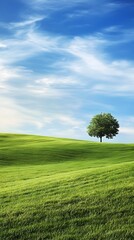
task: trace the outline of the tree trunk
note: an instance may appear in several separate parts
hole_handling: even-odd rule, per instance
[[[100,142],[102,142],[102,137],[100,137]]]

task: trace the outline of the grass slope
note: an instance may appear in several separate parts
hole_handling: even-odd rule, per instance
[[[134,235],[133,228],[134,221],[133,212],[133,196],[134,191],[133,180],[133,173],[134,166],[133,162],[134,156],[134,144],[110,144],[104,143],[102,144],[83,141],[24,135],[16,135],[0,134],[0,174],[1,178],[0,201],[1,201],[0,220],[1,224],[0,235],[1,240],[13,240],[17,239],[34,240],[39,240],[43,239],[52,240],[117,240],[132,240]]]

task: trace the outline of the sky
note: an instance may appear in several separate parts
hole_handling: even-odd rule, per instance
[[[89,137],[87,133],[87,127],[94,115],[101,113],[110,113],[119,121],[120,127],[119,134],[111,140],[105,138],[104,141],[113,142],[134,143],[134,2],[130,0],[63,0],[59,1],[55,0],[5,0],[0,2],[0,132],[21,133],[89,140],[94,141],[99,141],[98,139]]]

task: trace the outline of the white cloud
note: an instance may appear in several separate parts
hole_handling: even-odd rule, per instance
[[[77,128],[83,125],[84,121],[76,119],[76,118],[70,116],[64,115],[58,115],[57,114],[56,119],[62,123],[63,124],[65,124],[69,126],[69,127],[72,126],[75,128],[77,127]]]
[[[13,69],[12,67],[4,66],[0,66],[0,82],[9,80],[10,79],[14,78],[14,79],[19,77],[19,74],[18,69]]]
[[[59,88],[61,89],[69,85],[70,86],[72,86],[79,83],[80,84],[82,83],[77,79],[74,78],[70,76],[56,76],[48,75],[48,78],[47,76],[43,78],[39,79],[38,79],[34,82],[42,87],[46,87]]]
[[[77,119],[70,115],[57,114],[50,113],[48,109],[45,113],[40,110],[35,109],[37,108],[29,109],[29,107],[28,106],[24,108],[18,104],[17,103],[13,98],[5,97],[0,97],[0,110],[2,114],[1,113],[0,124],[0,132],[21,132],[25,131],[22,129],[26,129],[27,134],[28,132],[32,132],[32,130],[36,129],[36,133],[43,134],[45,131],[45,135],[53,135],[62,137],[64,132],[68,132],[67,135],[69,137],[73,137],[73,133],[75,133],[75,136],[80,137],[80,133],[79,132],[81,128],[81,132],[85,123],[84,121],[80,120]],[[55,127],[55,131],[53,128],[57,125],[61,127],[60,131]],[[27,130],[27,126],[30,126],[30,129],[28,129]]]
[[[6,96],[0,98],[1,105],[0,109],[2,113],[0,120],[1,131],[9,131],[22,130],[24,126],[30,125],[31,129],[34,128],[42,134],[44,128],[45,134],[59,136],[82,138],[86,138],[86,120],[87,118],[84,112],[81,118],[79,110],[86,107],[89,103],[89,111],[91,105],[91,114],[98,106],[102,109],[110,109],[114,110],[114,106],[108,104],[104,104],[97,100],[92,99],[91,95],[99,93],[103,96],[109,94],[109,98],[112,95],[121,96],[133,96],[134,90],[134,83],[133,79],[134,73],[134,63],[130,60],[126,60],[110,59],[108,52],[105,51],[104,47],[116,43],[111,40],[107,40],[104,36],[97,35],[93,36],[77,37],[72,38],[63,36],[55,36],[48,33],[40,33],[36,27],[36,23],[44,18],[42,17],[32,17],[25,21],[10,24],[12,26],[13,34],[11,38],[3,40],[0,44],[0,52],[1,56],[0,63],[0,70],[1,74],[0,85],[0,92]],[[133,122],[128,125],[127,119],[125,123],[121,123],[121,133],[132,137],[133,129]],[[40,62],[36,59],[37,55],[39,60],[40,53],[43,56]],[[36,64],[42,64],[40,69],[36,69]],[[48,62],[47,57],[48,52],[50,55],[50,63]],[[87,89],[90,94],[84,95]],[[131,39],[126,37],[126,41]],[[41,62],[44,57],[44,63]],[[33,64],[31,68],[29,63]],[[83,121],[79,118],[84,119]]]
[[[37,87],[28,85],[27,88],[27,93],[32,94],[30,95],[37,96],[38,98],[42,97],[47,98],[52,98],[50,99],[56,98],[60,98],[65,96],[66,95],[65,92],[62,91],[58,89],[54,89],[42,87]]]
[[[44,82],[41,87],[41,81],[37,87],[38,75],[34,77],[34,81],[37,77],[37,81],[33,83],[33,88],[31,84],[31,91],[39,94],[46,94],[45,86],[55,86],[60,85],[62,89],[66,83],[67,84],[74,87],[83,87],[92,89],[95,93],[98,92],[105,94],[111,94],[116,93],[116,95],[120,94],[125,95],[134,92],[134,85],[133,81],[134,69],[133,62],[124,60],[110,60],[107,56],[103,50],[103,47],[110,43],[105,38],[96,36],[78,37],[71,39],[62,36],[58,37],[52,36],[48,34],[40,34],[32,24],[42,18],[40,17],[36,19],[31,17],[31,19],[23,22],[19,22],[17,26],[26,26],[26,30],[18,36],[18,32],[21,30],[15,30],[15,37],[7,40],[3,41],[3,45],[8,46],[1,52],[0,67],[2,69],[2,78],[19,78],[18,73],[15,67],[9,67],[9,65],[16,64],[19,62],[33,57],[35,62],[36,56],[42,53],[47,53],[61,55],[56,61],[51,62],[52,66],[58,69],[58,73],[54,73],[55,77],[47,74],[47,79],[44,73],[41,77]],[[26,70],[23,69],[22,76]],[[34,74],[30,74],[32,79]],[[82,79],[82,85],[80,80],[80,79]],[[29,68],[27,71],[31,71]],[[16,67],[20,68],[20,66]]]
[[[86,6],[86,9],[82,10],[84,9],[73,11],[73,13],[71,14],[66,15],[69,17],[80,17],[90,12],[90,15],[94,14],[96,15],[100,14],[103,15],[122,7],[122,5],[118,3],[114,3],[109,0],[106,2],[105,0],[101,0],[99,3],[97,0],[64,0],[60,1],[54,0],[28,0],[30,1],[23,0],[25,3],[31,6],[31,8],[38,10],[42,10],[42,9],[49,14],[50,13],[54,11],[60,11],[61,9],[65,9],[73,7],[81,6],[81,8]],[[88,11],[88,12],[86,11],[87,9]]]
[[[60,1],[60,2],[56,0],[30,0],[28,2],[25,0],[23,0],[25,3],[30,4],[32,8],[39,9],[44,6],[45,6],[45,9],[48,10],[48,9],[51,10],[55,10],[63,8],[65,8],[76,5],[82,3],[84,3],[89,2],[89,0],[67,0],[69,1],[64,0]],[[95,0],[93,1],[94,0],[90,0],[90,2],[91,3],[95,2]]]
[[[7,47],[4,43],[0,42],[0,48],[6,48]]]
[[[76,38],[71,42],[69,48],[68,46],[68,50],[75,58],[75,59],[66,65],[67,68],[78,75],[84,76],[82,77],[86,79],[90,78],[89,79],[89,87],[91,82],[94,82],[92,89],[92,90],[96,91],[97,90],[100,92],[104,93],[113,94],[114,91],[118,94],[120,95],[120,93],[125,95],[134,92],[134,81],[133,83],[134,67],[133,62],[124,60],[120,61],[121,60],[111,60],[107,59],[106,55],[104,55],[101,49],[101,45],[105,44],[105,39],[104,41],[100,41],[96,38],[94,42],[93,41],[92,43],[93,39],[88,38],[86,39],[80,38]]]
[[[134,137],[134,127],[129,128],[131,127],[121,127],[120,129],[120,133],[126,134],[129,135],[133,135]]]
[[[10,38],[3,40],[3,41],[2,45],[6,46],[6,48],[2,48],[1,55],[0,64],[15,64],[19,62],[35,56],[42,53],[42,52],[46,53],[51,52],[56,52],[63,51],[62,47],[64,39],[63,37],[55,37],[48,34],[44,34],[40,33],[36,29],[36,27],[31,24],[32,25],[28,26],[22,30],[18,29],[14,29],[14,35]],[[18,24],[25,24],[24,22]]]
[[[12,99],[4,97],[0,97],[0,110],[1,114],[0,121],[0,131],[3,132],[13,131],[17,129],[21,126],[23,120],[22,113],[20,113],[20,112],[17,105],[16,104]]]
[[[11,29],[18,28],[22,28],[27,27],[33,25],[31,26],[35,26],[35,24],[43,20],[44,20],[45,17],[43,16],[29,16],[31,17],[27,17],[25,18],[29,18],[25,20],[20,22],[13,22],[8,25],[8,28]]]
[[[114,33],[119,32],[121,31],[121,27],[123,26],[118,25],[114,25],[109,27],[108,27],[104,29],[104,32],[110,33]]]
[[[19,105],[13,98],[4,96],[5,97],[1,96],[0,99],[0,110],[1,114],[0,121],[0,132],[21,132],[24,126],[25,128],[27,125],[31,125],[31,127],[36,127],[37,129],[37,130],[43,127],[45,122],[45,121],[43,122],[41,121],[39,116],[42,114],[38,111],[32,110],[27,107],[28,108]]]

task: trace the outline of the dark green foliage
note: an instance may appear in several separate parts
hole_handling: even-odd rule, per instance
[[[87,129],[88,134],[91,136],[97,137],[100,138],[101,143],[102,141],[102,137],[104,137],[104,136],[109,139],[111,138],[111,139],[118,134],[119,130],[119,124],[117,120],[109,113],[102,113],[93,117]]]

